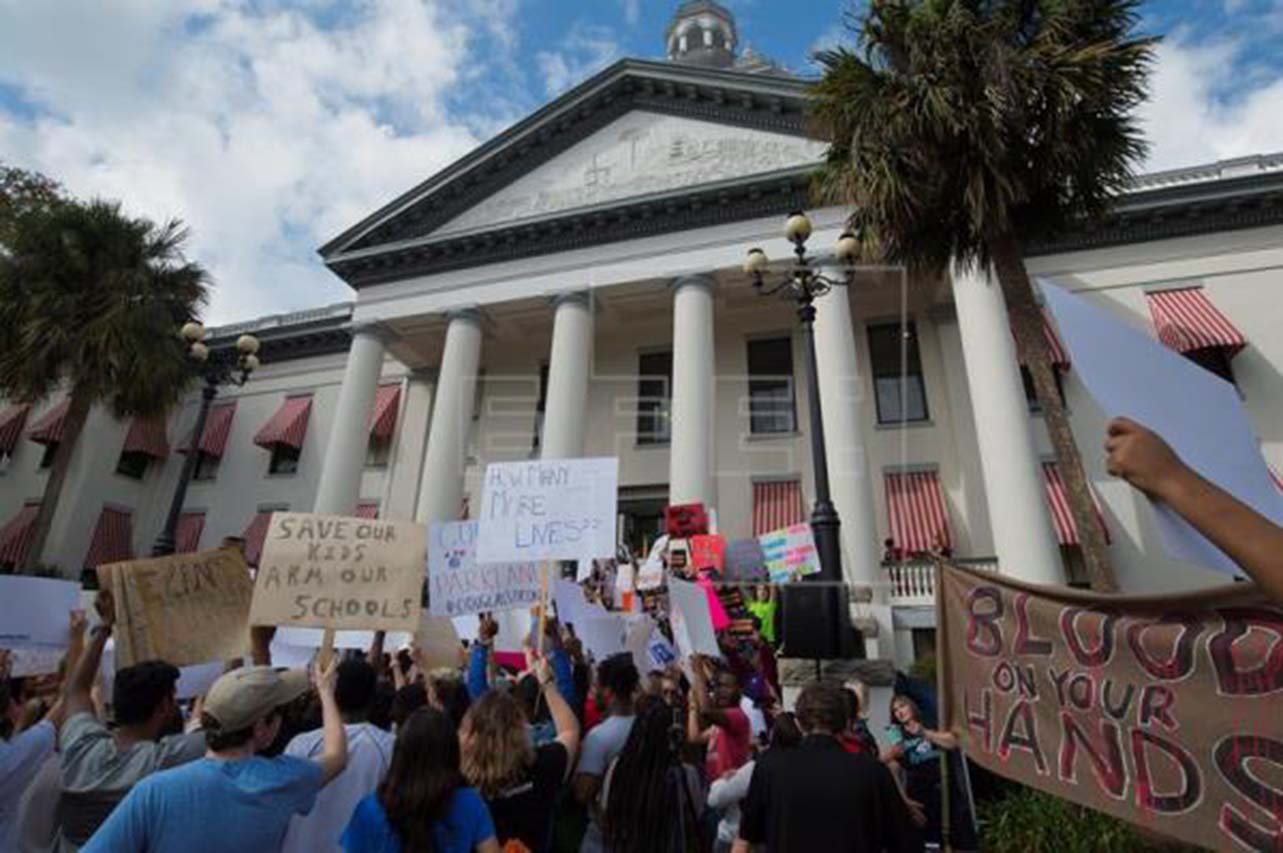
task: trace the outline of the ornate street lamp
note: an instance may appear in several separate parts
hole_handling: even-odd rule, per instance
[[[257,354],[261,343],[252,335],[241,335],[236,342],[236,355],[211,352],[205,341],[206,329],[200,323],[190,322],[182,327],[180,334],[189,344],[188,356],[195,370],[203,376],[202,400],[186,456],[164,526],[152,548],[152,556],[166,556],[174,553],[176,546],[176,530],[182,511],[188,486],[195,472],[199,459],[199,449],[210,407],[220,385],[243,386],[260,364]]]
[[[842,578],[839,531],[840,521],[831,499],[824,436],[813,327],[816,311],[813,300],[836,286],[846,286],[848,279],[837,280],[829,278],[813,268],[806,254],[806,243],[812,233],[812,223],[805,213],[796,210],[787,217],[784,230],[786,238],[793,244],[796,259],[781,269],[773,270],[763,249],[755,247],[749,250],[743,269],[751,278],[754,289],[762,296],[777,296],[794,304],[802,326],[805,348],[807,393],[810,418],[810,439],[816,489],[816,497],[810,520],[821,565],[820,580],[840,583]],[[848,265],[854,261],[859,251],[859,241],[852,233],[844,232],[837,241],[836,256],[841,263]],[[767,275],[781,275],[776,282],[768,283]]]

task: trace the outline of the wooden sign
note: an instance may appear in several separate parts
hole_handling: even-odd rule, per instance
[[[426,548],[426,527],[413,522],[298,513],[274,513],[269,524],[256,581],[250,620],[253,625],[289,625],[333,629],[416,630],[419,626]]]
[[[237,549],[219,549],[200,552],[109,564],[97,568],[101,588],[112,590],[117,619],[114,632],[118,665],[124,667],[146,660],[160,659],[179,667],[221,661],[245,654],[248,643],[248,618],[253,589],[244,558]]]

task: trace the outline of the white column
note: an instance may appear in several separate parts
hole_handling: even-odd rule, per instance
[[[698,275],[681,278],[674,283],[672,430],[670,461],[670,503],[702,502],[706,507],[715,507],[713,439],[715,404],[713,290],[715,283],[709,276]]]
[[[474,308],[450,313],[439,372],[420,485],[416,519],[421,522],[457,520],[463,493],[463,479],[480,357],[481,341],[480,316]]]
[[[968,381],[976,423],[981,466],[999,566],[1002,573],[1033,583],[1064,584],[1064,574],[1053,535],[1043,480],[1032,437],[1028,409],[1002,291],[998,283],[982,272],[968,270],[954,270],[953,289]]]
[[[383,364],[385,347],[380,330],[371,325],[355,327],[322,466],[313,509],[316,513],[349,514],[354,511],[358,499],[368,442],[369,421]]]
[[[541,445],[541,457],[547,459],[571,458],[583,455],[587,416],[589,379],[593,354],[593,327],[592,308],[588,293],[578,292],[558,296],[554,302],[555,310]]]
[[[815,301],[816,315],[814,331],[824,431],[832,500],[839,515],[845,580],[852,585],[873,586],[881,580],[880,547],[876,526],[874,481],[868,466],[865,430],[865,387],[859,367],[847,286],[838,286]],[[845,277],[842,270],[824,270],[826,274],[838,281]]]

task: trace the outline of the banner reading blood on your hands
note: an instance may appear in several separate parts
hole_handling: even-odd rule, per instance
[[[989,573],[944,567],[937,578],[938,644],[942,724],[962,739],[969,757],[996,773],[1172,837],[1218,849],[1277,850],[1283,843],[1283,610],[1268,603],[1253,585],[1241,584],[1178,595],[1124,597],[1026,585]]]

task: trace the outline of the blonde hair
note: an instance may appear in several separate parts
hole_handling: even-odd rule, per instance
[[[518,779],[519,775],[534,763],[534,753],[526,715],[514,697],[501,690],[490,690],[469,708],[460,727],[461,769],[469,784],[478,789],[484,798],[493,799]]]

